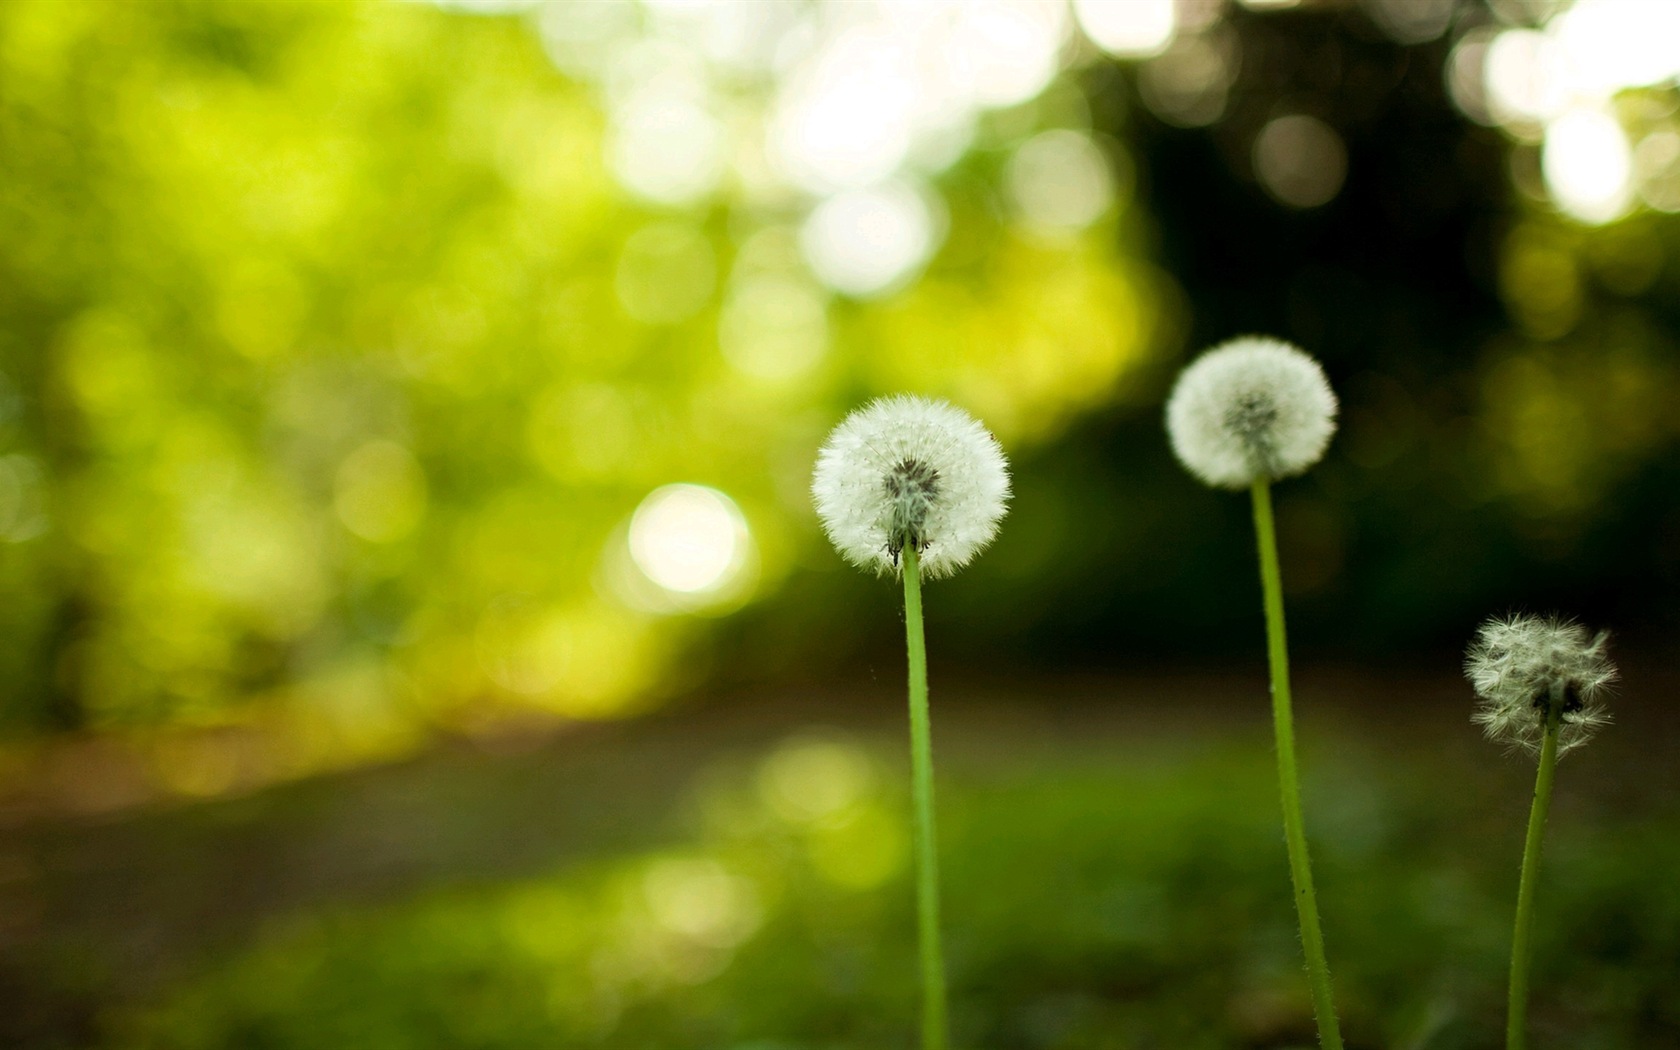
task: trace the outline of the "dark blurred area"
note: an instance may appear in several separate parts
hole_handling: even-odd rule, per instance
[[[1234,19],[1245,57],[1228,116],[1207,132],[1186,132],[1142,120],[1137,139],[1159,237],[1156,258],[1181,281],[1193,306],[1188,345],[1198,348],[1249,331],[1281,334],[1320,355],[1343,401],[1343,428],[1326,465],[1280,495],[1288,540],[1294,640],[1315,652],[1374,661],[1451,658],[1474,622],[1504,609],[1555,609],[1617,628],[1628,646],[1673,656],[1676,498],[1672,429],[1661,406],[1672,393],[1677,269],[1673,222],[1642,216],[1606,239],[1632,242],[1661,258],[1634,293],[1585,270],[1578,321],[1554,339],[1535,339],[1513,323],[1499,287],[1513,243],[1536,218],[1508,177],[1506,142],[1455,112],[1445,89],[1449,39],[1406,48],[1383,38],[1359,10]],[[1253,602],[1239,582],[1247,523],[1240,502],[1180,491],[1178,512],[1147,543],[1168,567],[1147,592],[1088,561],[1081,576],[1135,600],[1105,604],[1108,632],[1189,653],[1206,646],[1205,615],[1234,627]],[[1253,137],[1275,114],[1313,113],[1339,131],[1346,143],[1348,183],[1332,201],[1305,213],[1280,207],[1244,174]],[[1512,367],[1536,368],[1570,405],[1534,406],[1536,425],[1585,444],[1548,463],[1546,441],[1506,429],[1490,409],[1514,395]],[[1610,452],[1604,431],[1625,410],[1570,374],[1630,368],[1641,370],[1628,381],[1653,412],[1645,449]],[[1154,419],[1092,435],[1108,465],[1143,458]],[[1172,471],[1155,465],[1146,475],[1110,469],[1116,491],[1148,493],[1139,503],[1173,503]],[[1512,491],[1512,457],[1530,459],[1543,482]],[[1220,520],[1218,535],[1196,536],[1190,519]]]

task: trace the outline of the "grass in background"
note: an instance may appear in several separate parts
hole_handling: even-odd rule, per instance
[[[103,1046],[128,1048],[507,1047],[873,1050],[913,1046],[916,989],[907,801],[896,769],[897,740],[805,733],[712,767],[690,798],[689,834],[661,848],[576,864],[535,879],[440,888],[389,906],[338,909],[282,921],[145,1007],[110,1014]],[[1118,751],[1083,743],[1036,751],[1005,731],[985,745],[1014,760],[955,767],[941,787],[953,1045],[1011,1050],[1167,1046],[1185,1048],[1310,1046],[1314,1032],[1277,832],[1271,756],[1248,739],[1185,740]],[[1309,737],[1308,803],[1318,816],[1323,911],[1338,933],[1341,1003],[1349,1046],[1444,1049],[1494,1046],[1502,1025],[1513,832],[1504,812],[1487,803],[1502,770],[1473,770],[1455,755]],[[1566,803],[1557,816],[1536,946],[1535,1044],[1581,1050],[1667,1046],[1680,1039],[1680,909],[1670,874],[1680,870],[1680,812],[1585,820]]]

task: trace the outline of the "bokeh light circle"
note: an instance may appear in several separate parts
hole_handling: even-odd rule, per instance
[[[1582,221],[1599,225],[1624,215],[1632,200],[1633,153],[1626,135],[1615,115],[1599,107],[1576,107],[1547,124],[1541,157],[1542,174],[1549,194],[1563,212]]]
[[[801,230],[800,245],[806,262],[821,281],[837,291],[859,298],[885,294],[905,284],[929,257],[935,247],[936,228],[931,206],[924,194],[904,182],[890,182],[873,188],[840,194],[826,200],[811,213]]]
[[[614,112],[607,152],[608,165],[622,185],[637,195],[660,204],[685,205],[705,199],[716,189],[725,171],[725,146],[723,130],[716,116],[680,85],[655,85],[639,90]]]
[[[1015,208],[1028,225],[1043,231],[1076,230],[1089,226],[1102,216],[1114,202],[1115,186],[1108,160],[1090,136],[1064,128],[1042,133],[1018,148],[1006,169],[1006,183]]]
[[[628,542],[632,562],[648,580],[673,596],[701,597],[729,592],[740,581],[750,563],[751,541],[746,519],[734,501],[717,489],[693,484],[671,484],[656,490],[643,500],[631,519]]]
[[[1120,57],[1146,57],[1159,54],[1172,42],[1176,29],[1175,0],[1073,0],[1073,10],[1080,27],[1093,42],[1107,53]]]
[[[1302,114],[1277,117],[1268,123],[1257,137],[1253,151],[1255,172],[1264,188],[1281,203],[1303,209],[1321,206],[1334,198],[1342,186],[1347,170],[1346,152],[1341,138],[1334,129],[1317,118]]]

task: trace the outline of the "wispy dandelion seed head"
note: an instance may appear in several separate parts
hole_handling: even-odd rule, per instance
[[[913,547],[920,557],[923,574],[931,578],[950,575],[964,566],[994,538],[1011,492],[1007,462],[995,438],[977,421],[949,403],[900,394],[879,399],[852,413],[834,430],[819,453],[812,485],[813,500],[827,535],[844,558],[856,566],[882,574],[899,572],[904,547]]]
[[[1543,739],[1548,708],[1555,694],[1562,706],[1558,736],[1559,755],[1583,744],[1611,720],[1602,702],[1618,672],[1607,656],[1608,631],[1590,635],[1584,626],[1555,617],[1517,615],[1490,619],[1480,627],[1466,654],[1465,673],[1480,699],[1473,719],[1489,737],[1531,752],[1538,750]]]
[[[1191,473],[1212,487],[1244,489],[1260,478],[1277,479],[1302,473],[1320,460],[1336,427],[1337,401],[1318,362],[1296,347],[1276,339],[1255,336],[1234,339],[1206,352],[1182,371],[1167,405],[1167,427],[1174,452]]]

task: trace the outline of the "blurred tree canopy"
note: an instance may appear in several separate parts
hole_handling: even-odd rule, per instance
[[[528,23],[408,5],[19,3],[0,12],[0,144],[8,167],[0,195],[4,465],[4,718],[13,728],[219,724],[281,710],[314,726],[328,748],[383,747],[419,726],[480,717],[507,701],[587,716],[632,708],[669,678],[668,663],[707,613],[770,595],[814,546],[804,492],[811,451],[842,410],[870,392],[911,387],[962,399],[1017,445],[1047,439],[1076,411],[1103,403],[1154,340],[1158,278],[1120,249],[1113,215],[1091,231],[1038,239],[1011,229],[988,187],[1001,158],[985,149],[948,173],[942,201],[951,236],[920,282],[882,301],[838,301],[806,272],[791,223],[806,203],[730,195],[678,209],[636,200],[602,166],[604,119],[590,93],[555,70]],[[713,486],[750,522],[736,594],[676,607],[624,562],[626,520],[651,491],[675,481]],[[996,133],[1011,142],[1059,119],[1050,104]],[[833,586],[817,583],[796,601],[825,603]]]
[[[892,589],[843,569],[821,541],[805,496],[813,449],[846,409],[877,393],[911,389],[956,400],[990,423],[1016,460],[1018,498],[996,549],[929,603],[949,659],[994,668],[1252,652],[1253,576],[1243,502],[1197,488],[1166,453],[1157,407],[1185,353],[1248,330],[1291,337],[1323,358],[1344,401],[1343,428],[1323,469],[1280,491],[1285,570],[1308,649],[1378,659],[1455,649],[1476,618],[1516,603],[1552,603],[1666,646],[1680,561],[1680,479],[1675,463],[1678,156],[1673,78],[1611,90],[1632,159],[1618,212],[1582,217],[1546,115],[1498,115],[1477,66],[1521,32],[1567,42],[1568,4],[1368,1],[1277,10],[1170,2],[1164,31],[1102,25],[1092,5],[984,3],[868,22],[864,5],[11,3],[0,13],[0,717],[13,733],[285,721],[291,750],[262,760],[289,769],[388,750],[436,727],[468,728],[525,707],[581,718],[620,714],[702,681],[824,674],[893,637]],[[945,47],[940,95],[896,96],[893,39]],[[212,790],[233,773],[172,763],[183,786]]]

